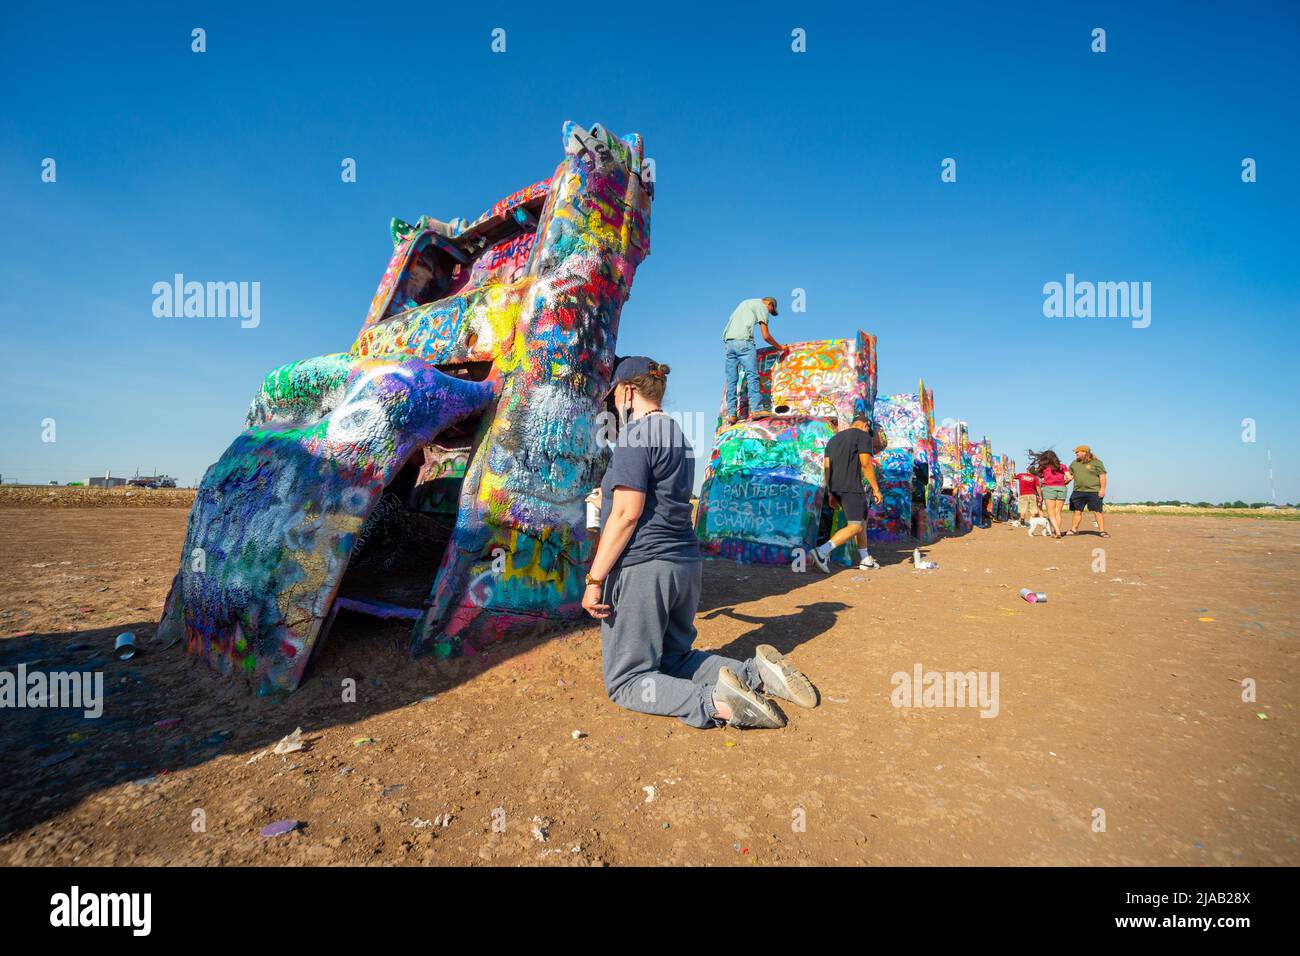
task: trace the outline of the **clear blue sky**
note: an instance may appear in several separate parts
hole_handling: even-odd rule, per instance
[[[957,417],[1022,461],[1025,446],[1092,444],[1111,471],[1111,498],[1268,499],[1266,448],[1272,447],[1279,502],[1300,499],[1296,371],[1300,17],[1290,3],[745,4],[741,13],[659,3],[587,6],[582,14],[549,6],[335,5],[157,3],[121,13],[104,4],[7,4],[0,51],[5,107],[0,113],[0,319],[3,323],[0,465],[5,480],[68,481],[93,473],[161,470],[193,483],[234,437],[263,374],[284,362],[348,348],[390,254],[388,218],[475,216],[499,197],[550,174],[560,157],[564,119],[642,133],[659,174],[651,243],[623,316],[619,352],[649,354],[673,365],[670,408],[714,412],[722,385],[721,326],[738,299],[772,293],[784,304],[772,331],[782,341],[847,336],[860,327],[879,336],[880,393],[914,390],[919,374],[935,389],[938,418]],[[192,279],[261,282],[261,326],[242,330],[235,319],[155,319],[151,286],[179,272]],[[1151,327],[1134,330],[1126,319],[1044,318],[1042,286],[1070,274],[1096,281],[1150,281]],[[1258,183],[1241,183],[1242,157],[1258,160]],[[358,183],[340,182],[342,158],[358,160]],[[808,312],[790,314],[790,291],[806,289]],[[191,53],[190,30],[206,28],[208,52]],[[42,158],[57,160],[57,184],[40,182]],[[1092,28],[1107,29],[1107,53],[1090,52]],[[939,181],[944,157],[957,159],[957,183]],[[492,28],[506,29],[507,53],[490,52]],[[807,30],[807,53],[790,51],[793,28]],[[42,419],[56,419],[57,442],[41,442]],[[1246,417],[1257,421],[1257,443],[1240,440]]]

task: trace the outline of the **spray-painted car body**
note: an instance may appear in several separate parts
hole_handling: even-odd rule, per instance
[[[995,455],[993,466],[994,478],[993,517],[995,521],[1008,521],[1016,516],[1016,497],[1013,479],[1016,469],[1014,460],[1006,455]]]
[[[925,404],[927,393],[922,379],[917,394],[897,394],[876,400],[874,411],[874,420],[887,439],[886,447],[876,457],[883,502],[870,510],[868,532],[870,541],[931,543],[938,534],[939,501],[941,488],[931,419]]]
[[[263,692],[296,688],[314,648],[340,609],[412,621],[412,650],[454,656],[508,635],[530,633],[578,618],[588,550],[582,499],[604,469],[596,422],[611,375],[620,313],[639,263],[648,254],[652,179],[640,138],[566,124],[563,160],[550,178],[510,195],[474,222],[392,222],[393,253],[357,339],[349,351],[288,364],[268,375],[248,414],[246,429],[206,473],[191,513],[181,562],[158,631],[225,673],[246,674]]]
[[[940,506],[940,528],[943,533],[954,534],[971,530],[968,499],[968,480],[966,452],[966,423],[958,421],[941,426],[934,432],[937,449],[943,493]]]

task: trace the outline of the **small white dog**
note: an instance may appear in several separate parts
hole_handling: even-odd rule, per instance
[[[1041,536],[1052,536],[1052,530],[1049,520],[1045,517],[1040,516],[1030,517],[1028,524],[1028,535],[1033,538],[1036,529],[1041,531]]]

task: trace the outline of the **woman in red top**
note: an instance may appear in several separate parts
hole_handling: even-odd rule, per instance
[[[1030,449],[1029,454],[1030,460],[1029,471],[1038,476],[1041,482],[1045,509],[1055,537],[1062,538],[1062,515],[1066,496],[1066,487],[1071,479],[1070,473],[1061,463],[1054,451],[1035,452]]]

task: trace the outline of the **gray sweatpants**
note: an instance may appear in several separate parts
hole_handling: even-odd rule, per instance
[[[655,560],[621,568],[610,574],[605,583],[604,602],[612,606],[611,614],[601,622],[603,670],[608,697],[621,707],[643,713],[677,717],[697,729],[722,725],[713,715],[712,692],[720,667],[730,666],[743,683],[756,690],[762,685],[754,659],[743,662],[691,649],[697,632],[693,622],[700,599],[702,563]]]

